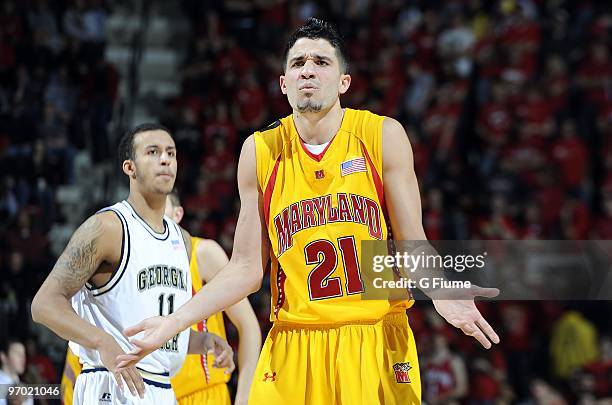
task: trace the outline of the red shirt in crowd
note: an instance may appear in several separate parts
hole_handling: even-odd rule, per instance
[[[33,366],[37,369],[38,373],[43,379],[44,382],[49,383],[53,383],[57,381],[57,374],[54,365],[49,358],[43,355],[37,355],[31,356],[27,359],[29,366]]]
[[[611,240],[612,238],[612,217],[605,215],[601,215],[595,220],[594,231],[594,235],[593,235],[596,239]]]
[[[212,120],[205,123],[202,130],[203,134],[202,140],[204,144],[205,149],[212,147],[213,144],[216,137],[222,137],[225,141],[228,150],[235,150],[237,139],[237,132],[234,124],[228,120]]]
[[[537,47],[541,40],[540,30],[537,24],[525,18],[522,18],[511,21],[505,26],[501,34],[501,43],[507,46],[519,45],[523,46],[528,45],[532,50]]]
[[[517,115],[528,124],[542,124],[551,119],[553,115],[553,111],[552,106],[548,100],[542,97],[538,97],[531,100],[527,100],[517,108]]]
[[[612,359],[607,361],[599,361],[589,364],[584,367],[584,372],[585,371],[593,376],[595,380],[595,387],[594,387],[596,396],[600,397],[604,397],[608,395],[611,391],[612,387]]]
[[[482,362],[493,369],[478,369],[471,374],[470,392],[469,397],[471,400],[482,401],[496,401],[501,393],[500,382],[495,374],[504,375],[506,371],[507,367],[503,352],[497,348],[493,348],[486,353],[487,358],[477,360],[478,363]]]
[[[562,213],[565,238],[575,240],[581,240],[588,239],[590,228],[590,213],[588,207],[582,201],[576,200],[567,201]]]
[[[578,77],[583,81],[589,83],[584,86],[587,98],[592,102],[598,105],[603,105],[609,100],[608,98],[606,89],[602,83],[610,76],[610,72],[612,72],[612,62],[608,61],[596,61],[592,59],[587,59],[580,67],[578,71]]]
[[[552,145],[552,157],[558,165],[561,171],[561,177],[566,187],[574,188],[580,185],[583,181],[585,177],[587,169],[588,149],[582,140],[575,136],[571,136],[573,137],[560,139]]]
[[[435,48],[436,44],[436,33],[422,29],[417,31],[411,36],[410,41],[411,44],[416,47],[416,51],[415,60],[418,60],[423,69],[432,72],[436,70],[436,52]]]
[[[237,106],[241,122],[245,128],[254,129],[260,129],[266,105],[266,99],[265,94],[258,85],[255,84],[247,87],[240,87],[236,93],[234,99]]]
[[[530,352],[533,340],[531,331],[530,318],[527,309],[521,304],[510,302],[505,303],[501,302],[501,312],[504,328],[503,337],[504,335],[504,346],[508,349],[514,352]]]
[[[447,359],[437,363],[431,362],[427,362],[422,372],[423,376],[422,376],[424,388],[424,398],[438,398],[450,394],[455,388],[457,382],[455,376],[450,357]]]
[[[542,139],[538,137],[524,135],[521,140],[514,144],[510,144],[502,149],[501,157],[502,165],[519,174],[523,182],[528,185],[532,186],[537,183],[537,169],[547,164],[549,159],[548,156],[546,146]]]
[[[478,118],[478,122],[482,129],[482,134],[488,142],[499,145],[505,143],[512,124],[512,117],[507,107],[499,103],[491,102],[483,105]]]
[[[550,225],[559,219],[559,217],[563,203],[564,197],[564,192],[562,188],[556,185],[550,185],[541,188],[537,193],[537,201],[539,202],[542,212],[542,219],[545,225]]]
[[[556,112],[561,110],[566,107],[567,101],[567,95],[570,82],[568,77],[566,74],[556,75],[556,76],[547,78],[545,82],[545,86],[548,90],[547,102],[552,110]]]
[[[441,240],[442,238],[443,217],[441,211],[436,209],[430,209],[425,212],[423,220],[424,228],[427,238],[431,240]]]

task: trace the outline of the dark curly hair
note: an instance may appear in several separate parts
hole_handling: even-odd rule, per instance
[[[291,34],[284,50],[284,65],[283,70],[286,69],[288,55],[289,51],[300,38],[319,39],[324,39],[328,41],[335,50],[341,66],[342,68],[342,73],[348,73],[349,69],[349,65],[348,56],[343,38],[339,34],[335,27],[330,23],[323,20],[311,17],[301,26]]]

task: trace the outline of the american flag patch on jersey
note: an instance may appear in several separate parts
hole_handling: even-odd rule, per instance
[[[353,173],[362,172],[367,172],[366,164],[364,157],[360,157],[343,162],[340,166],[341,168],[341,176],[345,176]]]

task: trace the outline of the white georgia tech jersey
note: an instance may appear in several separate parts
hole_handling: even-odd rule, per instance
[[[126,327],[134,325],[147,318],[160,315],[169,315],[192,297],[192,285],[187,251],[179,228],[169,217],[164,217],[164,233],[157,233],[138,215],[130,204],[125,200],[99,211],[112,211],[119,217],[123,228],[122,250],[120,264],[107,283],[96,288],[88,283],[72,297],[72,305],[79,316],[113,336],[124,351],[129,352],[132,347],[122,332]],[[189,328],[177,335],[162,347],[142,359],[137,366],[144,374],[172,376],[181,368],[187,351],[189,338]],[[97,351],[85,348],[70,341],[71,350],[80,357],[80,362],[89,367],[103,367],[102,361]]]

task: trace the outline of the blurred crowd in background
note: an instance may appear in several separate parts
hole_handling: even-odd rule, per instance
[[[412,144],[423,206],[423,221],[429,239],[612,239],[612,8],[605,2],[584,0],[408,1],[345,0],[331,1],[243,0],[219,1],[183,0],[181,6],[192,32],[181,71],[181,95],[165,99],[159,121],[172,130],[180,153],[177,185],[187,214],[183,224],[192,234],[215,239],[230,253],[239,205],[236,186],[236,162],[242,142],[250,133],[292,112],[277,83],[283,68],[282,54],[288,33],[312,15],[335,22],[348,44],[352,84],[341,104],[394,117],[404,124]],[[116,108],[121,75],[105,58],[105,21],[113,11],[113,2],[98,0],[8,0],[0,6],[0,265],[0,330],[22,337],[27,344],[28,370],[24,380],[58,382],[64,354],[47,350],[29,319],[29,302],[56,259],[50,250],[49,228],[64,220],[56,199],[57,187],[75,182],[75,155],[86,150],[94,163],[113,161],[115,154],[108,128]],[[608,302],[504,302],[480,306],[501,336],[502,344],[490,351],[481,350],[473,339],[461,336],[438,318],[429,303],[419,303],[408,312],[420,354],[424,401],[430,404],[565,403],[591,404],[612,394],[612,332],[608,320],[612,305]],[[251,298],[265,333],[269,327],[269,292],[267,284]],[[236,332],[230,328],[229,339],[236,345]]]

